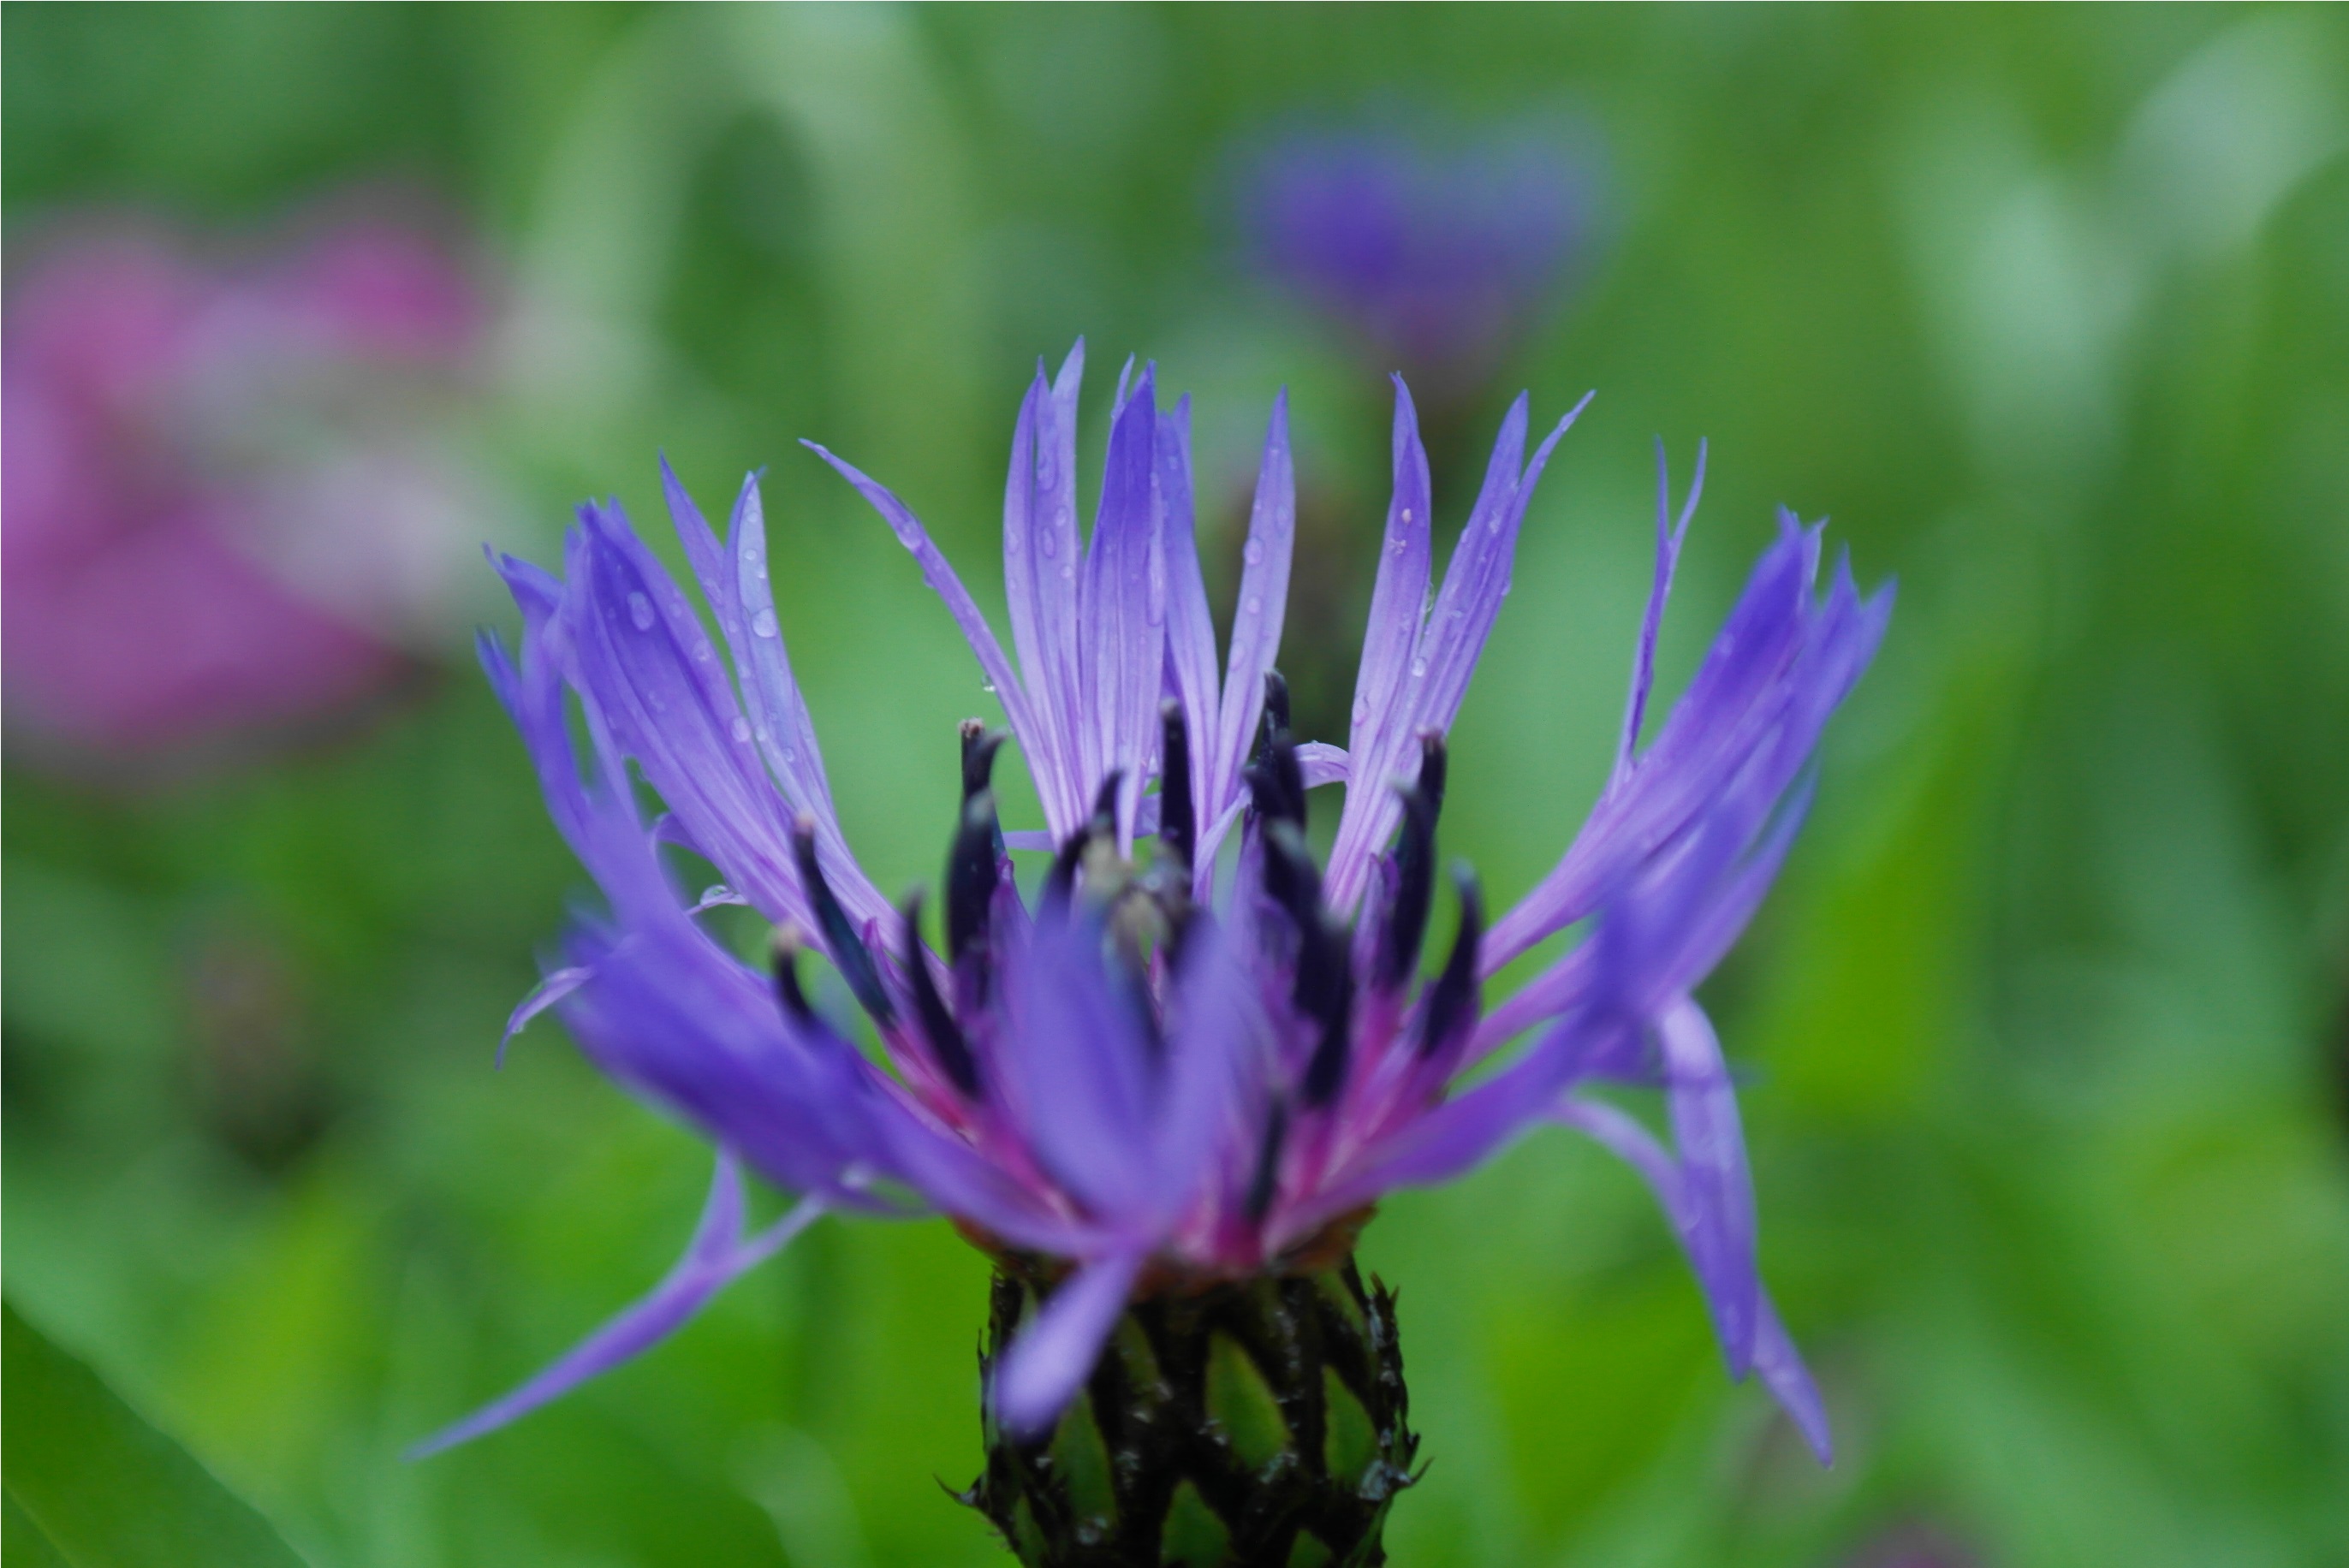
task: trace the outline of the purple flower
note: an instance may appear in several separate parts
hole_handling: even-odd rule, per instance
[[[1518,526],[1570,412],[1528,458],[1526,399],[1510,408],[1469,521],[1433,595],[1428,472],[1411,398],[1397,380],[1393,488],[1347,748],[1294,741],[1275,660],[1290,566],[1294,490],[1284,407],[1275,405],[1222,668],[1195,550],[1186,400],[1162,410],[1151,368],[1120,380],[1100,505],[1088,539],[1077,525],[1074,428],[1082,346],[1050,381],[1040,366],[1015,430],[1003,546],[1013,647],[1006,649],[914,516],[884,487],[817,448],[884,515],[964,629],[1036,782],[1051,861],[1023,893],[988,787],[999,733],[966,726],[962,804],[943,891],[943,951],[923,941],[918,901],[893,909],[849,852],[772,608],[757,486],[745,483],[722,541],[666,469],[667,502],[718,638],[613,505],[585,507],[560,578],[512,558],[498,561],[523,615],[520,660],[485,638],[482,659],[535,759],[554,819],[609,900],[511,1025],[555,1005],[590,1057],[627,1088],[702,1130],[720,1150],[709,1206],[687,1256],[655,1293],[531,1384],[425,1445],[433,1449],[487,1430],[651,1343],[818,1212],[943,1213],[994,1251],[1058,1260],[1069,1277],[999,1365],[989,1397],[1013,1431],[1046,1426],[1085,1378],[1112,1325],[1137,1292],[1262,1274],[1345,1246],[1383,1193],[1461,1174],[1530,1128],[1563,1122],[1616,1150],[1651,1183],[1692,1259],[1735,1377],[1756,1370],[1825,1458],[1821,1403],[1756,1274],[1754,1202],[1729,1069],[1693,991],[1740,933],[1777,869],[1806,802],[1806,769],[1824,724],[1874,653],[1889,592],[1863,600],[1845,566],[1816,593],[1821,533],[1785,516],[1694,682],[1641,748],[1657,630],[1696,487],[1675,521],[1660,496],[1656,569],[1614,773],[1587,824],[1526,901],[1487,926],[1474,876],[1456,870],[1459,935],[1423,978],[1450,726],[1507,588]],[[772,974],[740,960],[703,927],[662,862],[663,843],[690,847],[780,933]],[[830,960],[886,1049],[886,1071],[801,989],[802,946]],[[1545,938],[1587,922],[1588,938],[1489,1010],[1485,979]],[[740,1166],[804,1197],[775,1228],[743,1233]],[[1308,789],[1346,786],[1333,850],[1317,865],[1301,835]],[[1661,1090],[1668,1139],[1586,1091],[1613,1085]],[[667,810],[641,817],[630,762]]]
[[[1524,132],[1488,138],[1451,148],[1389,128],[1299,130],[1268,141],[1245,162],[1237,207],[1252,270],[1344,328],[1382,371],[1399,366],[1421,384],[1423,393],[1444,400],[1478,388],[1556,295],[1590,224],[1591,175],[1556,136]]]

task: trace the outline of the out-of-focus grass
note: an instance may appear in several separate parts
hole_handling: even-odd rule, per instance
[[[1711,993],[1747,1084],[1768,1276],[1828,1389],[1844,1457],[1820,1476],[1754,1392],[1727,1387],[1685,1269],[1630,1176],[1564,1137],[1531,1142],[1456,1188],[1393,1201],[1364,1253],[1401,1290],[1416,1410],[1433,1464],[1392,1525],[1399,1563],[1831,1563],[1920,1519],[1995,1563],[2325,1563],[2349,1553],[2349,28],[2323,10],[799,10],[7,7],[2,198],[11,257],[85,203],[140,203],[203,225],[264,222],[354,179],[423,181],[474,216],[533,306],[502,365],[494,442],[535,489],[548,558],[566,505],[592,490],[656,516],[652,454],[664,447],[709,505],[764,463],[780,602],[851,829],[885,886],[933,875],[952,806],[951,724],[983,703],[976,674],[891,539],[789,442],[812,435],[905,489],[986,598],[992,495],[1025,366],[1081,333],[1199,393],[1203,499],[1228,531],[1275,386],[1293,387],[1308,495],[1368,536],[1382,490],[1383,408],[1331,344],[1236,279],[1213,199],[1228,143],[1292,114],[1408,100],[1468,117],[1568,107],[1611,149],[1609,249],[1511,373],[1545,413],[1599,386],[1530,519],[1514,594],[1460,727],[1448,840],[1506,900],[1544,870],[1599,781],[1643,585],[1651,434],[1715,446],[1663,665],[1682,679],[1780,502],[1833,515],[1863,579],[1903,578],[1892,638],[1830,743],[1808,835],[1753,937]],[[688,1227],[706,1155],[602,1083],[542,1024],[492,1073],[494,1034],[578,886],[495,708],[453,649],[449,673],[336,748],[159,787],[10,767],[5,781],[6,1272],[10,1296],[264,1506],[320,1564],[998,1562],[984,1531],[931,1486],[970,1479],[983,1267],[944,1227],[823,1226],[665,1347],[511,1431],[419,1467],[402,1445],[530,1370],[661,1272]],[[276,1048],[254,1078],[199,1005],[205,965],[260,953]]]

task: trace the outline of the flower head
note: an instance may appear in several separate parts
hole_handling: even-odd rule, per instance
[[[1151,369],[1120,378],[1100,505],[1088,538],[1076,523],[1075,424],[1082,346],[1052,379],[1040,366],[1015,428],[1003,542],[1012,646],[1007,650],[914,514],[879,483],[816,448],[883,514],[963,628],[1036,782],[1043,831],[1003,832],[989,783],[1001,733],[965,727],[961,804],[941,892],[943,947],[925,940],[918,898],[893,907],[848,850],[772,606],[757,486],[745,483],[722,541],[670,474],[667,500],[717,637],[613,505],[585,507],[560,578],[510,558],[498,562],[523,615],[520,660],[485,638],[483,662],[535,758],[554,819],[609,900],[512,1024],[552,1004],[611,1077],[705,1132],[721,1151],[708,1212],[686,1257],[656,1293],[531,1384],[434,1441],[481,1432],[648,1344],[818,1212],[942,1212],[998,1255],[1040,1259],[1065,1280],[995,1369],[993,1409],[1016,1432],[1048,1425],[1083,1381],[1114,1321],[1138,1294],[1303,1269],[1344,1250],[1382,1193],[1456,1176],[1539,1124],[1578,1127],[1625,1157],[1652,1184],[1693,1260],[1735,1376],[1755,1369],[1825,1454],[1818,1398],[1758,1279],[1753,1200],[1729,1070],[1692,990],[1736,938],[1775,872],[1803,810],[1806,767],[1825,722],[1873,654],[1890,601],[1861,598],[1845,567],[1817,593],[1820,532],[1785,517],[1692,685],[1642,747],[1657,628],[1696,490],[1675,520],[1659,499],[1656,570],[1613,775],[1588,820],[1526,901],[1488,923],[1473,874],[1451,872],[1461,919],[1447,953],[1422,954],[1438,889],[1447,733],[1506,593],[1519,525],[1571,411],[1529,456],[1526,400],[1509,410],[1468,523],[1434,587],[1428,475],[1411,398],[1397,381],[1392,489],[1347,748],[1295,739],[1275,665],[1295,512],[1284,408],[1272,412],[1230,634],[1220,660],[1194,543],[1186,401],[1162,408]],[[661,861],[664,842],[698,851],[779,932],[771,972],[741,961],[705,928]],[[834,966],[885,1051],[885,1068],[857,1050],[853,1024],[810,1005],[796,965],[808,948]],[[1587,922],[1589,934],[1498,1006],[1485,1006],[1485,978],[1547,937]],[[744,1234],[738,1164],[805,1196],[774,1230]],[[1670,1140],[1583,1091],[1609,1084],[1661,1089]],[[1317,862],[1303,835],[1308,791],[1345,787],[1332,850]],[[1052,858],[1023,892],[1011,852],[1029,846]],[[651,822],[638,813],[630,762],[667,807]]]

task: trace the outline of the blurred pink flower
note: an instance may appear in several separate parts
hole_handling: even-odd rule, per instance
[[[121,223],[59,237],[12,284],[5,328],[5,624],[0,636],[11,725],[76,748],[111,753],[156,752],[316,718],[381,688],[409,665],[404,647],[429,639],[467,553],[485,532],[488,493],[451,438],[488,321],[483,299],[452,254],[416,230],[382,218],[348,218],[233,268],[200,260],[184,242],[152,224]]]

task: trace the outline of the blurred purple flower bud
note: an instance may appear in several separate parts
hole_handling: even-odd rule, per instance
[[[1496,373],[1507,354],[1556,301],[1588,237],[1598,181],[1592,159],[1573,152],[1573,139],[1547,125],[1449,142],[1392,126],[1300,129],[1267,139],[1243,159],[1237,203],[1247,263],[1255,273],[1333,322],[1380,372],[1402,371],[1430,403],[1471,394]]]

